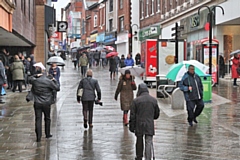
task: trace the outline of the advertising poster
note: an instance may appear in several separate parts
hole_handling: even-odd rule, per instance
[[[157,74],[157,40],[149,40],[147,41],[146,42],[146,49],[147,53],[146,55],[145,72],[147,77],[154,77],[154,80]]]
[[[216,46],[212,46],[212,79],[214,83],[217,83],[217,50]],[[208,66],[209,66],[209,47],[205,46],[204,47],[204,64]],[[208,71],[207,74],[209,73]]]

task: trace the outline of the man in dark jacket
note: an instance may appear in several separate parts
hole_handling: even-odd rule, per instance
[[[146,160],[150,160],[152,156],[152,151],[151,149],[153,144],[152,140],[154,133],[155,135],[154,126],[154,119],[156,119],[159,117],[160,111],[157,101],[154,97],[150,96],[149,93],[147,86],[143,83],[140,83],[138,87],[137,98],[134,99],[131,106],[130,113],[129,130],[135,134],[137,138],[136,145],[136,160],[142,160],[143,154],[144,145],[143,144],[143,136],[145,136],[145,158]]]
[[[93,108],[96,97],[95,92],[96,89],[97,93],[97,101],[99,102],[101,99],[101,90],[100,88],[97,80],[92,78],[93,72],[92,74],[92,70],[88,70],[87,73],[87,77],[82,79],[79,84],[77,92],[77,100],[79,104],[81,100],[82,102],[82,111],[84,118],[84,128],[88,127],[87,123],[88,121],[89,127],[93,127],[92,123],[93,113]],[[79,92],[80,89],[83,89],[82,97],[80,97],[78,92]]]
[[[186,102],[188,114],[188,121],[190,126],[193,126],[192,120],[193,121],[198,124],[198,120],[197,122],[196,117],[200,115],[204,107],[204,104],[202,99],[203,97],[203,86],[200,77],[194,72],[195,68],[192,64],[188,68],[188,72],[185,73],[179,85],[180,89],[183,91]],[[196,110],[195,108],[196,105]]]
[[[44,113],[45,127],[45,132],[46,138],[51,138],[52,136],[50,133],[50,126],[51,122],[50,113],[51,105],[53,102],[53,92],[54,90],[59,91],[60,89],[58,84],[56,80],[55,79],[49,80],[51,79],[47,78],[46,74],[42,73],[42,72],[41,68],[37,67],[36,68],[36,75],[32,76],[29,80],[30,84],[32,84],[32,87],[31,91],[33,95],[34,104],[35,118],[35,130],[37,139],[37,143],[41,141],[42,131],[42,112]]]

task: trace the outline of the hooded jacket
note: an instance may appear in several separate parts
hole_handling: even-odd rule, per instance
[[[149,95],[149,92],[147,87],[146,84],[142,83],[140,85],[139,83],[137,95],[138,97],[133,100],[131,107],[130,114],[129,129],[131,132],[135,132],[135,135],[138,136],[145,135],[149,135],[151,136],[155,134],[154,127],[154,119],[156,119],[159,117],[160,111],[157,101],[155,98]]]
[[[203,87],[202,82],[200,78],[197,74],[192,74],[188,72],[186,72],[182,78],[182,79],[179,85],[180,89],[183,91],[184,95],[186,101],[194,100],[198,100],[203,98]],[[190,86],[192,87],[192,91],[190,93],[189,89],[189,85]]]

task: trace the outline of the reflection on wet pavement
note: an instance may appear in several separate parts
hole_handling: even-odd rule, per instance
[[[49,141],[43,138],[40,144],[35,143],[34,121],[34,114],[32,104],[25,102],[26,93],[9,93],[3,98],[7,103],[0,106],[0,159],[30,159],[71,160],[130,160],[135,158],[135,137],[122,122],[122,112],[120,109],[120,102],[114,100],[114,94],[118,80],[109,80],[109,73],[107,68],[93,68],[95,78],[97,78],[101,87],[103,106],[95,105],[94,110],[93,125],[93,129],[83,129],[82,105],[76,102],[76,92],[80,77],[78,70],[74,70],[72,62],[67,62],[67,65],[61,74],[61,90],[58,94],[58,100],[56,104],[52,106],[52,127],[51,131],[53,136]],[[163,100],[159,100],[159,104],[161,108],[160,118],[155,121],[156,134],[153,139],[156,160],[163,159],[196,159],[221,160],[232,159],[236,160],[240,159],[240,109],[239,107],[240,99],[239,95],[240,89],[224,84],[213,88],[213,104],[207,104],[198,120],[200,122],[192,127],[189,127],[186,120],[187,115],[185,110],[173,110],[168,106],[164,104]],[[155,89],[150,89],[150,93],[155,97]],[[138,84],[142,81],[137,78],[136,80]]]

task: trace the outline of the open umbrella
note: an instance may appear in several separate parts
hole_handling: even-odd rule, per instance
[[[143,68],[136,66],[129,66],[121,68],[120,67],[119,72],[121,72],[122,74],[126,74],[125,73],[126,70],[130,70],[131,74],[131,75],[136,76],[140,76],[145,70]]]
[[[234,56],[235,54],[239,54],[240,52],[240,50],[237,50],[232,52],[231,51],[230,56]]]
[[[32,66],[36,67],[40,67],[42,70],[46,70],[45,66],[41,63],[43,62],[40,62],[36,63]]]
[[[111,52],[107,54],[106,57],[107,58],[112,58],[110,57],[118,56],[118,52]]]
[[[174,64],[174,65],[170,67],[169,71],[166,76],[167,78],[171,79],[171,80],[176,82],[177,81],[181,81],[182,78],[185,73],[187,72],[189,65],[193,65],[195,68],[195,73],[199,75],[200,76],[206,75],[207,70],[208,72],[209,67],[195,60],[191,60],[187,61],[184,61],[177,64]]]
[[[65,66],[65,62],[64,61],[61,57],[55,56],[51,57],[50,57],[47,62],[48,65],[53,65],[51,64],[56,63],[58,67],[59,66]]]
[[[110,51],[115,51],[115,48],[111,46],[105,46],[103,47]]]

